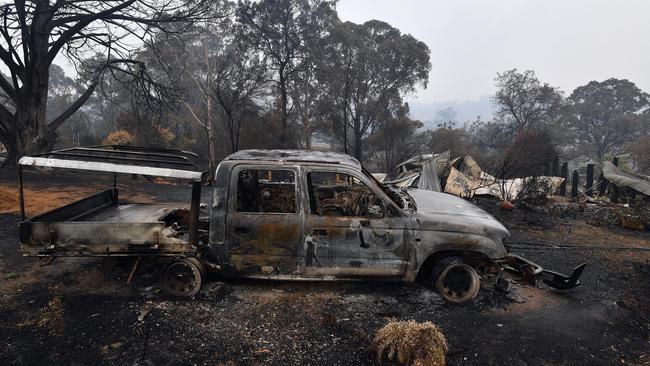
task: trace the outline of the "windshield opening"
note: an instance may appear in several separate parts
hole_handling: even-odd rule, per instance
[[[408,193],[405,189],[396,187],[392,185],[385,184],[379,181],[366,169],[363,166],[361,169],[363,173],[367,177],[377,185],[397,206],[406,211],[411,213],[417,211],[417,208],[414,200]]]

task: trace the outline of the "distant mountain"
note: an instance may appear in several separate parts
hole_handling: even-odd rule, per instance
[[[483,96],[476,100],[440,102],[435,102],[409,101],[411,117],[423,122],[425,128],[436,128],[443,115],[448,113],[449,108],[453,109],[456,113],[454,119],[457,123],[457,127],[462,127],[465,122],[470,121],[474,121],[478,115],[485,121],[491,119],[494,113],[494,107],[490,100],[490,96]]]

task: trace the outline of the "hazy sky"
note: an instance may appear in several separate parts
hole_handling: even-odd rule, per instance
[[[540,79],[562,89],[568,94],[576,87],[592,80],[602,80],[612,77],[629,79],[645,91],[650,92],[650,1],[646,0],[494,0],[490,1],[468,0],[339,0],[338,11],[341,19],[360,23],[372,19],[383,20],[426,43],[431,49],[432,69],[428,88],[411,97],[422,103],[474,99],[494,92],[494,78],[497,72],[514,68],[535,70]]]

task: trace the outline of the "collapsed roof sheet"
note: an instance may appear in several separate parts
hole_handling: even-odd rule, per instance
[[[645,195],[650,196],[650,177],[643,175],[630,172],[626,172],[617,167],[609,161],[604,161],[602,171],[604,177],[610,182],[619,187],[629,187]]]
[[[441,192],[442,188],[439,180],[443,176],[449,160],[450,151],[446,151],[438,154],[430,154],[418,155],[402,163],[397,166],[400,172],[397,178],[391,181],[385,183],[405,188],[409,187]]]

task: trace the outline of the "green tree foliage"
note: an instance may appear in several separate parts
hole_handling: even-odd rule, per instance
[[[411,119],[405,114],[399,116],[382,119],[371,135],[368,138],[368,143],[373,161],[382,172],[391,173],[397,165],[415,155],[419,148],[418,144],[414,143],[417,130],[424,125],[419,121]]]
[[[181,114],[188,116],[187,121],[204,135],[210,172],[215,170],[219,159],[224,154],[239,151],[241,130],[245,121],[258,111],[257,98],[261,96],[268,76],[265,57],[248,43],[242,41],[240,30],[232,17],[226,17],[196,25],[184,35],[175,39],[163,39],[152,45],[152,52],[165,54],[166,58],[157,58],[157,62],[151,63],[157,68],[173,71],[177,76],[173,83],[181,95],[179,99]],[[230,13],[234,11],[232,3],[224,3],[221,13]]]
[[[643,135],[631,143],[627,147],[627,151],[631,152],[631,156],[642,174],[650,175],[650,135]]]
[[[557,154],[550,135],[542,131],[528,131],[517,134],[512,144],[506,149],[502,173],[499,178],[510,178],[538,176],[543,175]]]
[[[332,24],[337,20],[335,8],[335,1],[319,0],[270,0],[252,1],[248,0],[241,3],[238,12],[238,20],[241,25],[241,33],[242,41],[247,43],[263,54],[277,90],[280,124],[279,147],[295,146],[292,136],[289,132],[292,102],[290,93],[291,85],[305,77],[304,73],[309,70],[309,64],[313,62],[313,57],[321,39],[327,36]]]
[[[320,79],[328,85],[327,95],[331,115],[334,122],[334,131],[341,139],[346,152],[350,144],[354,156],[361,160],[364,140],[370,129],[386,112],[390,105],[401,105],[401,95],[414,91],[416,86],[420,85],[426,87],[431,66],[430,61],[430,51],[427,45],[408,34],[403,34],[397,29],[384,22],[373,20],[363,24],[341,23],[332,31],[326,43],[324,55],[320,68]]]
[[[444,125],[440,127],[426,132],[425,142],[431,152],[438,153],[449,150],[452,157],[463,156],[467,154],[473,155],[474,151],[473,146],[473,141],[465,128],[455,128],[452,126]]]
[[[627,80],[611,78],[602,82],[593,81],[575,89],[568,99],[569,105],[569,112],[567,118],[567,124],[576,143],[587,147],[598,159],[602,159],[606,154],[621,152],[625,144],[647,130],[647,124],[640,112],[650,106],[649,95],[641,90],[633,83]]]
[[[546,83],[541,84],[534,71],[530,70],[519,72],[516,68],[498,74],[495,80],[497,91],[493,99],[497,108],[496,117],[504,123],[512,134],[523,132],[532,129],[542,129],[557,119],[562,111],[563,99],[562,92]]]
[[[54,64],[50,66],[49,77],[49,82],[48,101],[46,113],[46,119],[52,120],[60,115],[76,101],[85,89],[83,83],[66,76],[64,70],[59,66]],[[57,143],[63,146],[76,145],[88,145],[97,142],[93,132],[91,122],[88,115],[84,112],[86,108],[82,107],[68,119],[57,131]]]

